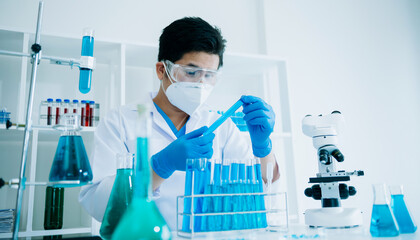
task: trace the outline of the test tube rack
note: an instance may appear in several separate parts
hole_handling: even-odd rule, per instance
[[[273,193],[240,193],[218,194],[194,194],[186,196],[185,195],[177,197],[177,236],[187,238],[200,237],[225,237],[230,235],[235,236],[252,232],[260,231],[281,232],[288,232],[288,219],[287,196],[287,192],[277,192]],[[201,199],[212,198],[215,202],[217,198],[227,198],[237,197],[241,198],[246,197],[261,197],[264,199],[266,210],[232,211],[228,212],[194,213],[194,200]],[[195,221],[202,221],[202,217],[209,217],[214,219],[214,224],[223,224],[220,222],[216,222],[228,216],[245,217],[254,214],[265,214],[267,221],[267,225],[264,227],[255,227],[247,229],[243,228],[236,229],[212,230],[205,230],[195,231]],[[182,227],[184,217],[189,218],[189,231],[184,231]],[[188,211],[184,211],[184,201],[191,201],[191,207]]]

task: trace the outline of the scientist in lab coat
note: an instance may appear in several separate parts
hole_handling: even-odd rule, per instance
[[[266,166],[270,161],[274,167],[274,181],[280,177],[279,168],[272,150],[270,135],[273,130],[275,118],[271,106],[254,96],[242,96],[244,117],[248,127],[252,145],[244,138],[230,118],[211,134],[203,135],[205,131],[220,115],[212,111],[203,103],[211,93],[219,75],[218,69],[223,65],[223,55],[226,41],[222,37],[220,30],[200,18],[194,17],[187,17],[175,21],[164,29],[159,40],[158,62],[156,64],[156,72],[160,82],[159,92],[148,95],[146,101],[151,105],[152,131],[149,141],[153,177],[152,184],[155,201],[161,213],[172,230],[176,230],[176,196],[184,195],[186,158],[249,159],[255,157],[261,158],[263,180],[266,179]],[[117,165],[116,153],[136,153],[135,134],[136,107],[127,105],[109,112],[99,125],[95,133],[95,142],[92,158],[93,184],[83,187],[80,193],[79,202],[95,220],[102,221],[115,178]]]

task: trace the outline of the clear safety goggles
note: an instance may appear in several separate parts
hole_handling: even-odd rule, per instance
[[[166,59],[163,63],[164,63],[167,74],[176,82],[200,82],[208,84],[215,85],[220,74],[220,72],[213,70],[206,69],[197,67],[181,65],[173,63]]]

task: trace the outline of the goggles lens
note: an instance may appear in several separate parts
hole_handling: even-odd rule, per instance
[[[178,82],[202,82],[208,84],[215,85],[217,81],[219,75],[219,71],[205,69],[196,67],[180,65],[179,64],[175,64],[170,61],[166,60],[165,62],[168,69],[167,69],[169,73],[171,78]]]

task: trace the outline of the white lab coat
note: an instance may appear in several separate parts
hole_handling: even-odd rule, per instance
[[[116,154],[127,152],[126,145],[131,154],[136,152],[135,138],[135,122],[137,114],[135,105],[128,105],[115,110],[110,111],[107,115],[100,123],[95,133],[95,140],[93,154],[91,158],[91,162],[93,173],[93,184],[83,187],[80,193],[79,201],[89,214],[97,220],[102,221],[115,178],[116,172]],[[214,153],[213,158],[240,159],[248,159],[253,157],[249,139],[240,132],[230,118],[215,131],[215,138],[213,142],[213,149]],[[185,172],[179,171],[175,171],[169,178],[165,180],[157,190],[153,194],[157,205],[161,213],[172,230],[176,230],[176,197],[184,194],[185,178]],[[152,99],[155,94],[153,94],[146,99],[151,107],[151,111],[153,126],[151,137],[149,141],[150,154],[153,155],[160,151],[176,139],[176,137],[164,119],[153,104]],[[196,110],[186,123],[186,134],[203,126],[210,126],[220,115],[210,110],[207,105],[203,105]]]

